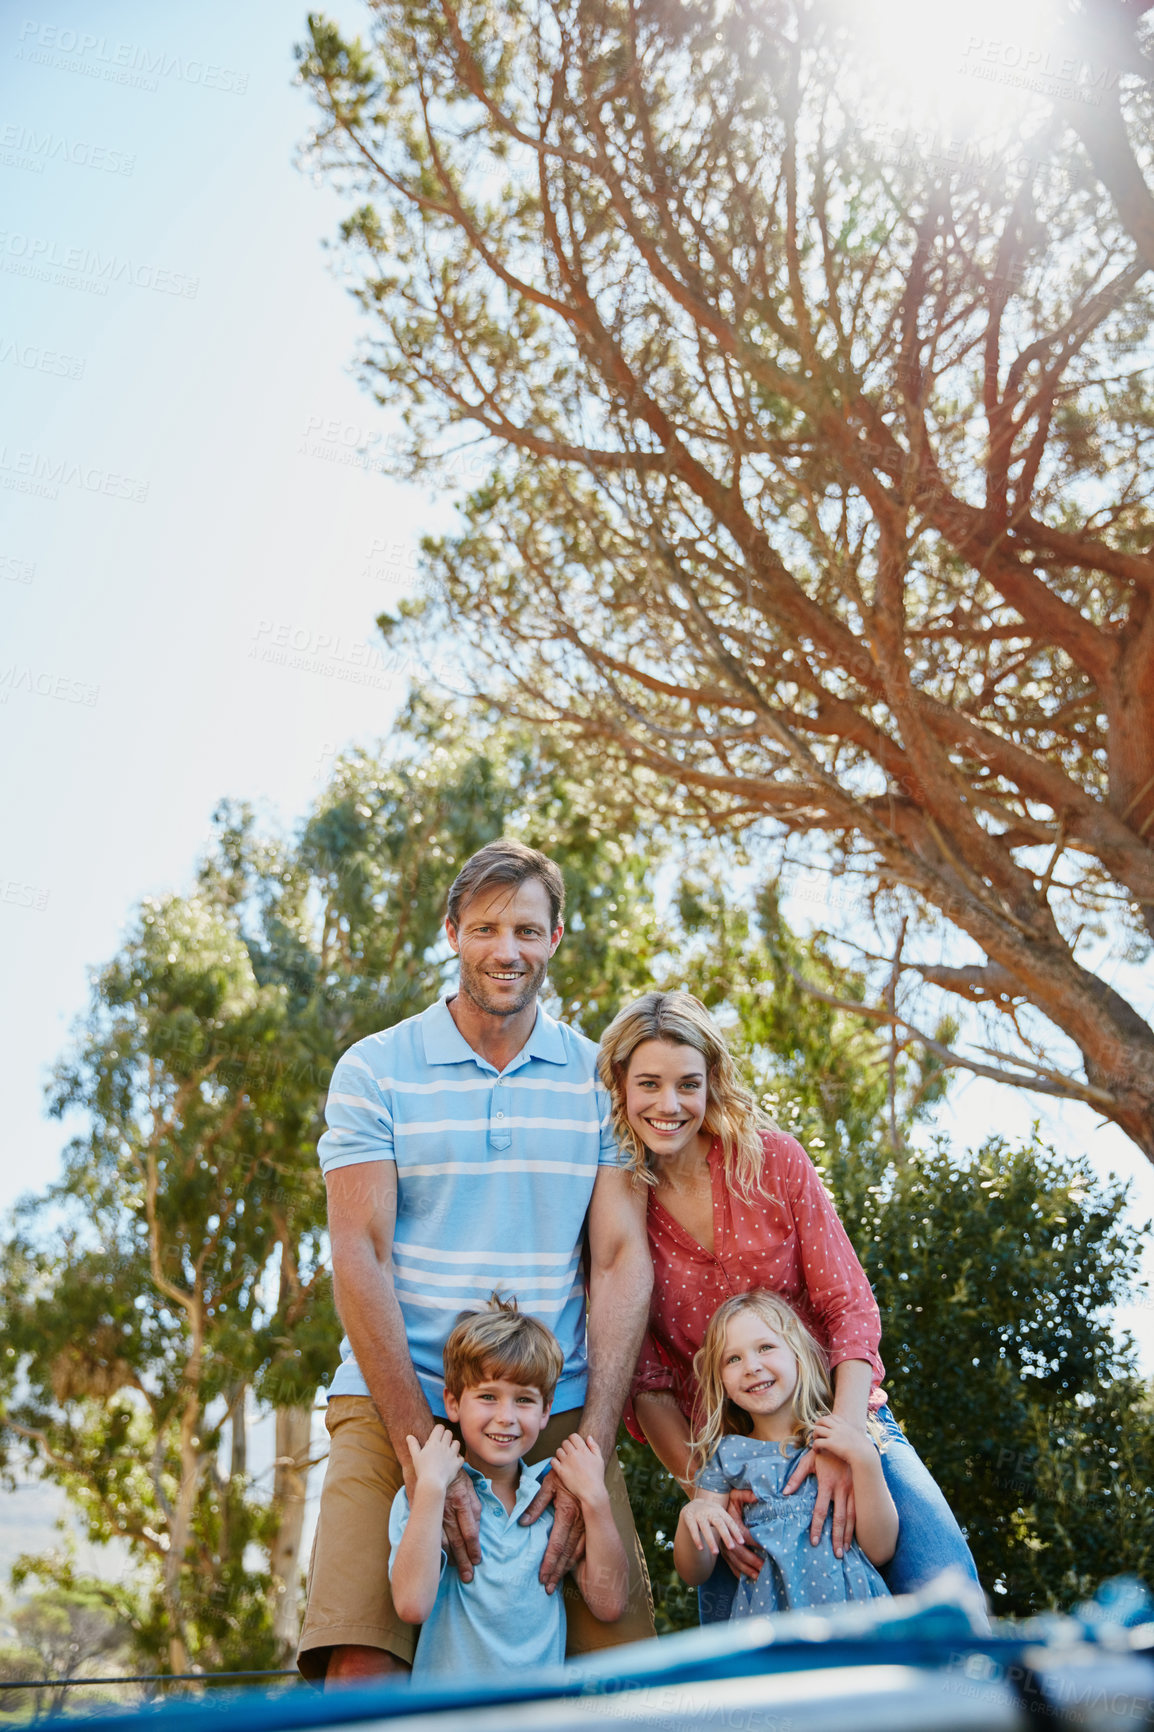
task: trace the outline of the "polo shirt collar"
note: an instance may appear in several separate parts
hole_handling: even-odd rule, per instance
[[[533,1465],[522,1460],[515,1505],[510,1520],[516,1519],[530,1503],[540,1489],[540,1482],[553,1465],[550,1457]],[[479,1487],[485,1489],[495,1500],[491,1480],[465,1461],[464,1469]]]
[[[420,1014],[421,1029],[426,1061],[430,1064],[445,1064],[479,1060],[479,1056],[463,1037],[454,1022],[445,999],[440,999]]]
[[[567,1061],[565,1045],[559,1024],[538,1004],[536,1022],[524,1049],[526,1056],[564,1065]]]
[[[455,1024],[446,999],[440,999],[421,1014],[420,1020],[426,1062],[430,1064],[448,1064],[469,1061],[484,1062],[464,1038]],[[559,1024],[538,1004],[535,1024],[523,1050],[524,1056],[564,1065],[567,1061],[564,1039]]]

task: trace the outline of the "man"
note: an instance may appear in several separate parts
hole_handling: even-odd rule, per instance
[[[353,1047],[335,1067],[319,1151],[326,1182],[336,1302],[347,1333],[326,1414],[331,1446],[312,1560],[298,1664],[306,1678],[339,1686],[409,1669],[418,1632],[395,1613],[388,1585],[388,1522],[392,1499],[413,1474],[405,1437],[425,1443],[438,1419],[445,1420],[441,1348],[458,1315],[500,1289],[554,1330],[565,1357],[552,1416],[529,1460],[547,1458],[573,1430],[595,1438],[608,1465],[606,1480],[630,1565],[629,1610],[613,1625],[598,1625],[569,1584],[566,1592],[570,1653],[653,1635],[652,1600],[613,1443],[647,1316],[652,1274],[644,1226],[645,1198],[619,1163],[593,1043],[543,1012],[537,999],[563,931],[564,884],[555,862],[515,841],[501,840],[470,857],[450,889],[445,929],[461,968],[457,994]],[[522,1519],[533,1522],[552,1500],[555,1519],[540,1578],[554,1592],[583,1550],[577,1502],[549,1476]],[[446,1495],[444,1544],[465,1583],[479,1560],[477,1493],[462,1471]],[[588,1352],[586,1348],[584,1252],[588,1271]]]

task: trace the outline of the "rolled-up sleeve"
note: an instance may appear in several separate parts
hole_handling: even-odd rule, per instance
[[[786,1190],[797,1233],[807,1296],[814,1313],[828,1334],[830,1369],[851,1358],[871,1363],[875,1386],[885,1373],[879,1356],[881,1333],[880,1314],[866,1275],[814,1165],[796,1140],[783,1138]]]
[[[626,1428],[638,1442],[647,1441],[636,1415],[633,1401],[640,1394],[676,1391],[677,1380],[673,1369],[661,1354],[651,1332],[647,1330],[640,1351],[623,1417]]]
[[[324,1175],[343,1167],[369,1162],[395,1160],[393,1118],[376,1080],[355,1047],[339,1060],[333,1074],[325,1108],[326,1129],[318,1141],[318,1154]]]

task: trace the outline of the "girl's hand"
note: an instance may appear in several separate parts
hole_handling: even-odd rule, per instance
[[[436,1424],[423,1447],[413,1435],[405,1438],[411,1457],[416,1483],[434,1485],[444,1494],[460,1471],[462,1462],[459,1444],[445,1425]]]
[[[722,1554],[731,1572],[739,1578],[744,1577],[752,1581],[757,1579],[765,1560],[762,1553],[754,1549],[753,1537],[745,1526],[743,1514],[745,1506],[758,1500],[753,1490],[737,1488],[729,1491],[726,1507],[741,1529],[741,1543],[735,1546],[723,1543],[721,1547]]]
[[[867,1432],[841,1415],[831,1412],[818,1419],[813,1430],[813,1448],[820,1452],[824,1450],[854,1466],[869,1463],[876,1452],[872,1440]]]
[[[682,1508],[679,1520],[685,1531],[699,1551],[707,1549],[715,1558],[721,1546],[741,1547],[746,1532],[726,1507],[694,1499]]]
[[[833,1507],[832,1540],[835,1556],[841,1558],[853,1539],[855,1526],[855,1512],[852,1471],[847,1460],[826,1450],[817,1455],[811,1448],[803,1454],[784,1488],[785,1496],[796,1492],[811,1473],[817,1478],[817,1491],[810,1531],[811,1544],[816,1546],[820,1541],[827,1513]]]
[[[598,1507],[609,1500],[605,1482],[605,1464],[597,1442],[592,1436],[585,1438],[574,1432],[560,1444],[553,1458],[551,1471],[556,1475],[561,1485],[584,1507]]]

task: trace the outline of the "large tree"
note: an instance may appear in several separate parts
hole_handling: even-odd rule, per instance
[[[276,1164],[265,1144],[263,1124],[277,1116],[276,1082],[255,1072],[241,1091],[220,1080],[222,1067],[251,1059],[278,1036],[284,1014],[279,992],[258,985],[242,937],[205,898],[172,898],[144,903],[117,958],[95,976],[92,1006],[55,1078],[53,1105],[82,1111],[87,1122],[65,1151],[62,1174],[44,1196],[23,1201],[0,1261],[6,1335],[0,1439],[26,1447],[37,1468],[74,1498],[91,1539],[123,1541],[150,1585],[149,1608],[136,1630],[138,1645],[178,1673],[198,1664],[272,1664],[274,1655],[266,1576],[252,1581],[245,1551],[267,1534],[267,1514],[251,1495],[245,1472],[245,1394],[256,1374],[269,1305],[261,1284],[275,1244]]]
[[[881,930],[874,1016],[911,1040],[923,1031],[919,994],[957,994],[978,1034],[937,1058],[1094,1107],[1154,1158],[1154,1032],[1116,964],[1145,954],[1154,925],[1154,524],[1146,476],[1154,414],[1148,356],[1154,204],[1149,188],[1152,97],[1143,0],[1066,0],[1041,47],[1074,86],[1044,80],[977,150],[894,129],[894,103],[912,114],[917,93],[886,88],[854,8],[819,0],[539,0],[495,9],[477,0],[376,0],[364,43],[314,15],[300,65],[320,109],[314,157],[362,202],[343,227],[345,251],[373,330],[362,365],[367,385],[406,419],[412,471],[431,470],[466,438],[492,448],[492,476],[463,501],[460,533],[426,545],[431,626],[459,628],[480,681],[512,712],[583,739],[636,803],[731,830],[757,822],[855,873]]]

